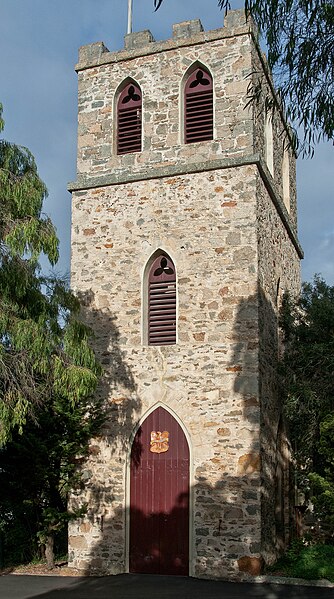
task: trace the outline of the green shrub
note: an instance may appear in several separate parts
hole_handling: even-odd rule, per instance
[[[278,570],[288,576],[311,580],[315,580],[324,578],[334,582],[334,545],[320,544],[305,546],[302,540],[296,539],[291,545],[283,556],[277,561],[275,565],[270,567],[270,571],[274,572]]]

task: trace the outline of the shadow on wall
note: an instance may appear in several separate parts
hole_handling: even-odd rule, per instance
[[[250,454],[243,457],[245,467],[255,468],[258,460],[261,465],[261,483],[262,487],[261,504],[261,550],[265,561],[270,563],[289,542],[291,533],[295,526],[292,508],[293,496],[293,488],[292,471],[290,467],[290,447],[284,422],[282,381],[278,366],[281,343],[278,322],[279,307],[276,290],[270,295],[265,293],[262,287],[258,285],[258,293],[240,301],[234,325],[234,337],[235,347],[230,369],[235,372],[234,390],[243,396],[243,419],[259,425],[260,434]]]
[[[286,517],[286,506],[281,482],[276,481],[279,464],[286,470],[287,461],[277,444],[282,441],[278,428],[282,410],[277,382],[277,362],[278,352],[277,319],[275,311],[261,289],[257,294],[239,302],[230,343],[233,351],[229,363],[225,364],[227,374],[233,378],[233,389],[238,400],[238,409],[225,413],[224,397],[222,401],[222,421],[217,433],[217,449],[209,463],[199,465],[194,473],[195,483],[187,496],[176,497],[174,508],[169,513],[157,512],[148,514],[138,511],[136,515],[138,530],[152,530],[151,538],[142,535],[142,554],[149,557],[149,566],[140,568],[142,572],[168,573],[172,562],[173,572],[184,573],[187,568],[178,555],[173,557],[170,546],[179,520],[193,503],[194,541],[193,555],[194,575],[204,578],[208,575],[219,578],[236,577],[235,564],[241,572],[259,574],[263,556],[270,561],[278,550],[278,527]],[[115,317],[107,310],[94,309],[94,295],[90,293],[82,297],[86,321],[93,329],[98,342],[98,355],[105,369],[105,374],[99,392],[105,398],[110,398],[110,420],[103,433],[104,447],[100,440],[92,440],[92,460],[86,464],[83,474],[87,487],[88,512],[85,520],[78,522],[72,543],[85,554],[84,569],[86,574],[124,572],[125,555],[124,530],[127,516],[123,506],[125,456],[129,450],[129,440],[135,424],[141,415],[141,403],[132,374],[126,363],[126,353],[122,349]],[[233,456],[240,454],[238,443],[231,448],[231,432],[241,421],[249,440],[247,452],[238,458],[233,475],[230,466]],[[118,453],[118,466],[109,473],[105,464]],[[84,533],[90,533],[92,541],[90,555],[84,537]],[[139,466],[140,459],[137,448],[135,452]],[[260,332],[257,326],[259,314]],[[280,488],[280,500],[276,500]],[[77,500],[82,500],[78,491]]]
[[[102,398],[108,407],[109,421],[102,433],[108,436],[108,441],[116,446],[122,446],[125,450],[128,446],[129,435],[141,411],[141,402],[137,394],[135,380],[127,363],[125,353],[121,346],[120,334],[117,324],[117,317],[107,308],[96,308],[94,293],[90,290],[83,293],[78,293],[78,297],[81,303],[83,320],[93,329],[95,342],[93,343],[96,354],[103,368],[103,376],[97,391],[98,395]],[[114,426],[115,430],[111,431],[109,426]]]
[[[281,553],[291,539],[291,534],[295,534],[294,497],[294,485],[290,447],[283,411],[283,401],[284,397],[283,380],[279,370],[279,361],[282,349],[282,339],[278,324],[280,306],[279,301],[279,289],[277,284],[271,294],[271,301],[262,288],[258,290],[259,302],[259,393],[261,405],[261,462],[263,491],[262,496],[262,550],[266,559]]]
[[[120,510],[112,519],[108,516],[109,512],[108,507],[121,504],[124,485],[124,455],[128,451],[129,439],[134,426],[141,412],[141,403],[136,390],[136,386],[132,373],[127,364],[125,351],[123,350],[116,316],[107,308],[97,307],[93,291],[87,291],[78,295],[81,303],[82,319],[90,326],[94,334],[93,347],[103,368],[103,375],[96,393],[106,407],[108,417],[99,436],[91,440],[89,458],[81,465],[82,471],[81,484],[73,491],[69,503],[70,509],[76,509],[87,504],[87,514],[83,520],[68,524],[72,548],[81,549],[85,544],[84,535],[95,526],[112,536],[114,543],[122,545],[120,532],[123,527],[123,515],[119,521]],[[112,458],[115,464],[115,454],[118,458],[112,471],[107,467]],[[104,548],[102,539],[100,549],[103,553],[109,549]],[[95,569],[93,556],[91,569]]]

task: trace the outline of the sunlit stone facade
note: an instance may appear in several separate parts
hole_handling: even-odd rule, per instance
[[[69,187],[72,192],[72,285],[84,301],[84,317],[94,330],[96,351],[106,371],[99,390],[110,407],[110,419],[100,438],[92,440],[90,458],[83,466],[83,487],[70,498],[73,505],[87,503],[87,515],[70,525],[69,544],[70,564],[82,571],[113,574],[129,571],[130,476],[129,472],[131,445],[139,423],[158,405],[172,412],[187,436],[190,451],[189,538],[189,574],[198,577],[238,578],[259,572],[264,561],[272,561],[280,543],[285,541],[289,523],[288,484],[288,448],[285,439],[276,367],[279,349],[278,311],[283,291],[298,292],[301,250],[296,234],[295,157],[285,146],[289,133],[278,109],[270,118],[272,164],[268,165],[268,122],[262,105],[249,103],[250,86],[262,78],[263,96],[274,93],[263,56],[256,45],[253,26],[240,11],[228,12],[223,28],[204,33],[199,20],[174,25],[172,39],[157,43],[148,31],[126,36],[124,50],[110,53],[101,42],[81,48],[77,67],[79,82],[78,177]],[[177,341],[175,345],[147,346],[147,268],[158,249],[166,253],[175,264],[177,280]],[[204,66],[213,78],[214,139],[185,145],[183,137],[184,83],[193,65]],[[131,78],[142,91],[142,151],[117,155],[117,99],[124,82]],[[283,200],[282,161],[289,176],[289,213]]]

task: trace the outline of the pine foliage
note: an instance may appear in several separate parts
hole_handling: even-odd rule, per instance
[[[84,459],[88,452],[90,438],[98,433],[105,418],[103,406],[94,394],[101,371],[89,343],[90,331],[79,319],[79,302],[69,289],[65,281],[56,276],[44,276],[37,261],[43,252],[53,266],[58,258],[58,241],[55,229],[49,218],[42,214],[43,202],[47,193],[46,187],[39,177],[34,159],[28,150],[0,139],[0,189],[1,197],[0,226],[0,489],[0,526],[6,533],[6,538],[15,537],[17,546],[17,531],[27,530],[26,538],[32,546],[37,534],[42,542],[52,544],[54,535],[73,515],[67,509],[68,490],[80,481],[80,471],[77,467],[77,458]],[[2,111],[0,106],[0,128],[3,129]]]
[[[38,261],[40,254],[44,252],[53,266],[58,258],[58,241],[55,230],[49,218],[42,215],[42,206],[47,193],[45,185],[39,177],[34,159],[27,149],[0,140],[0,185],[1,201],[0,226],[0,444],[4,444],[10,437],[12,430],[16,428],[21,432],[28,418],[38,419],[38,413],[49,400],[66,397],[73,408],[80,401],[90,398],[95,388],[99,370],[93,353],[88,343],[89,331],[76,317],[79,309],[79,303],[62,280],[56,277],[46,277],[41,273]]]

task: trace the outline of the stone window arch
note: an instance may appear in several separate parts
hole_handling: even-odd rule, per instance
[[[151,258],[147,265],[144,280],[146,298],[144,302],[144,325],[147,330],[145,336],[148,345],[157,346],[176,344],[177,326],[177,296],[176,273],[175,265],[169,255],[165,251],[158,250]]]
[[[184,84],[183,103],[184,142],[186,144],[205,141],[213,139],[213,118],[214,114],[213,105],[213,79],[209,70],[197,62],[187,74]]]
[[[135,81],[127,79],[120,87],[116,105],[117,120],[116,137],[117,153],[118,155],[136,152],[140,152],[142,148],[142,92],[140,87]]]

